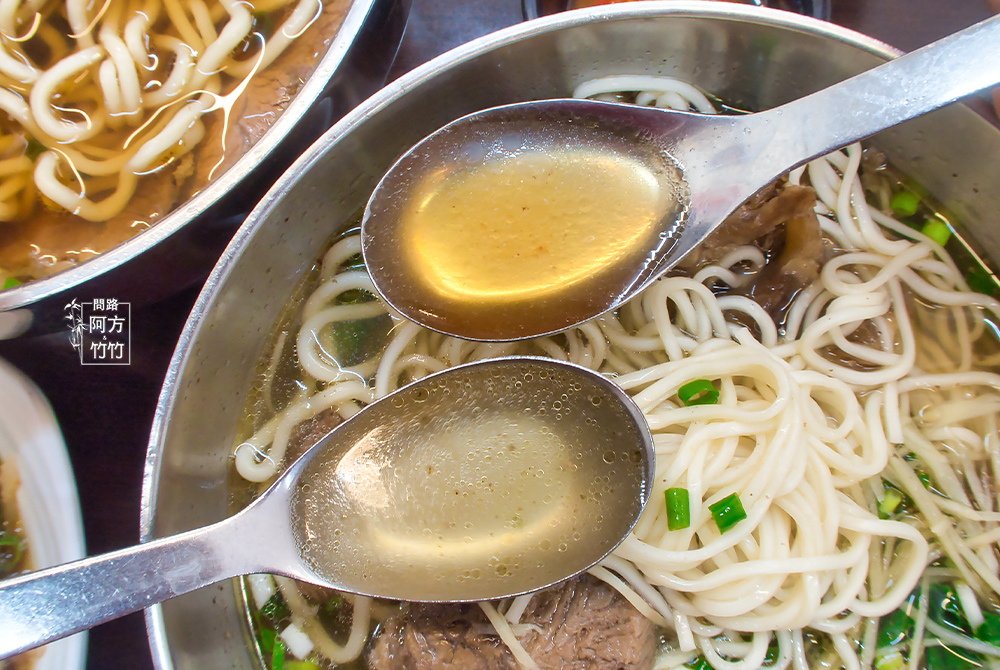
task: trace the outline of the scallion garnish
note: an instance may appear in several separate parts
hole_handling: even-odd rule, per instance
[[[35,161],[40,154],[46,150],[46,146],[36,139],[34,138],[29,138],[26,143],[25,154],[31,161]]]
[[[690,500],[688,491],[684,488],[670,488],[665,490],[665,498],[667,514],[668,529],[672,531],[688,528],[690,525]]]
[[[270,38],[274,34],[275,26],[270,14],[265,12],[253,12],[253,27],[266,38]]]
[[[260,613],[273,622],[277,622],[290,617],[291,613],[289,608],[285,600],[279,593],[275,593],[261,608]]]
[[[975,629],[975,637],[984,642],[994,645],[1000,644],[1000,615],[988,611],[984,613],[984,622]]]
[[[895,649],[889,649],[885,654],[877,656],[874,663],[875,670],[901,670],[905,665],[905,660],[901,652]]]
[[[916,472],[918,478],[926,489],[932,489],[932,484],[930,476],[926,473],[921,471]]]
[[[891,516],[902,501],[902,496],[896,489],[890,488],[885,491],[884,497],[878,506],[878,511],[880,518],[887,519]]]
[[[720,532],[724,533],[741,521],[747,518],[746,513],[739,498],[737,493],[733,493],[708,507]]]
[[[258,638],[262,652],[266,654],[272,653],[276,637],[276,632],[270,628],[261,629],[258,635]]]
[[[283,670],[285,661],[285,652],[286,648],[284,643],[280,637],[275,637],[271,661],[271,670]]]
[[[719,402],[719,392],[710,380],[704,379],[698,379],[685,384],[679,388],[677,393],[678,397],[685,406],[716,404]]]
[[[916,595],[913,594],[903,603],[901,607],[880,618],[878,624],[877,649],[888,648],[902,644],[912,636],[914,625],[914,621],[906,612],[916,610]]]
[[[917,211],[920,202],[920,198],[915,192],[908,190],[901,190],[893,195],[890,204],[891,208],[896,215],[900,217],[908,217],[914,215]]]
[[[711,666],[708,663],[704,656],[698,655],[685,663],[682,667],[694,670],[712,670]]]
[[[932,218],[927,221],[922,228],[921,232],[943,247],[946,245],[952,234],[951,230],[947,223],[937,218]]]
[[[0,575],[5,575],[11,572],[18,566],[23,554],[24,545],[22,539],[12,534],[0,534]]]
[[[7,277],[3,282],[2,286],[0,286],[0,289],[9,289],[21,285],[22,282],[13,277]]]
[[[284,665],[284,670],[319,670],[319,665],[316,661],[286,661]]]
[[[988,295],[994,296],[997,292],[998,286],[997,280],[990,271],[981,266],[977,265],[967,271],[966,279],[971,290]]]

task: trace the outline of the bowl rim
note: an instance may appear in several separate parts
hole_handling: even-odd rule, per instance
[[[552,14],[540,11],[541,0],[521,0],[522,15],[526,21],[550,15]],[[810,0],[810,4],[812,8],[812,13],[802,15],[811,16],[820,19],[829,20],[831,12],[830,0]],[[751,4],[760,7],[764,7],[757,4],[760,0],[745,0],[746,4]],[[559,11],[570,11],[569,9]]]
[[[232,165],[193,196],[167,214],[158,222],[114,247],[87,260],[53,275],[0,291],[0,313],[26,307],[85,283],[118,267],[147,251],[195,221],[252,173],[255,167],[278,147],[321,94],[360,33],[379,0],[352,0],[336,35],[310,75],[285,109],[257,142]]]
[[[149,445],[153,457],[164,434],[163,420],[173,407],[176,385],[200,326],[218,288],[225,282],[244,247],[266,221],[286,191],[357,127],[407,93],[451,68],[502,47],[540,35],[588,23],[669,17],[684,18],[710,18],[766,25],[843,42],[886,60],[902,55],[902,51],[875,38],[822,20],[785,11],[749,5],[720,3],[715,0],[647,0],[639,3],[626,3],[567,11],[523,22],[489,33],[443,53],[387,84],[344,116],[317,139],[287,168],[250,212],[228,244],[206,279],[180,335],[168,368],[158,403]],[[147,492],[151,502],[155,497],[155,490],[147,490],[144,480],[143,501],[143,534],[149,531],[144,522],[151,509],[146,509]]]
[[[268,220],[287,190],[336,147],[353,129],[379,113],[408,92],[448,70],[498,49],[545,34],[596,22],[672,18],[713,19],[761,25],[841,42],[886,60],[900,56],[902,51],[870,36],[818,19],[781,10],[709,0],[648,0],[644,2],[626,3],[571,10],[523,22],[489,33],[458,46],[426,62],[386,85],[343,117],[307,148],[276,181],[248,215],[234,235],[211,271],[193,305],[170,360],[154,415],[143,476],[140,506],[140,541],[145,542],[155,538],[157,490],[163,457],[162,450],[168,430],[167,420],[172,415],[179,400],[182,372],[186,369],[207,314],[213,307],[219,291],[237,264],[244,248]],[[160,670],[173,669],[162,607],[158,604],[144,610],[154,667]]]

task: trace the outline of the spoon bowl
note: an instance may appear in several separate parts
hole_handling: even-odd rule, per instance
[[[404,387],[359,412],[315,444],[248,507],[228,519],[200,529],[0,582],[0,659],[221,580],[244,574],[271,573],[366,596],[427,602],[491,600],[541,589],[584,571],[608,555],[632,529],[649,496],[653,472],[653,442],[641,412],[621,389],[602,375],[578,366],[548,359],[527,357],[486,360],[445,370]]]
[[[995,17],[813,94],[763,112],[739,116],[704,115],[608,102],[570,99],[534,101],[489,109],[465,116],[425,138],[397,161],[372,194],[362,220],[362,250],[370,274],[381,297],[405,316],[438,332],[474,340],[509,341],[552,334],[614,309],[672,269],[749,197],[788,171],[822,155],[1000,83],[1000,17]]]

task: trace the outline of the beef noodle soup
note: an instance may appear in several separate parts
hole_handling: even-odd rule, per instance
[[[747,202],[680,268],[616,311],[553,336],[517,343],[475,343],[430,332],[393,314],[379,301],[360,261],[357,229],[338,236],[275,331],[246,408],[246,420],[234,452],[233,489],[240,506],[315,439],[371,402],[413,378],[475,359],[522,353],[571,360],[609,375],[636,399],[654,434],[657,476],[651,502],[626,542],[588,575],[542,593],[474,605],[419,605],[373,601],[261,575],[244,579],[250,621],[261,656],[272,669],[294,660],[311,666],[539,668],[934,668],[1000,664],[1000,503],[998,499],[1000,382],[995,279],[918,186],[896,177],[877,151],[854,145],[794,171]],[[720,104],[683,81],[625,75],[587,82],[575,94],[714,113]]]
[[[34,1],[5,3],[0,11],[0,222],[0,289],[52,274],[104,252],[149,227],[192,196],[246,152],[280,114],[318,62],[346,12],[350,0],[191,0]]]

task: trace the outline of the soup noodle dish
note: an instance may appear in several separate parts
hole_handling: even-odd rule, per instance
[[[244,197],[235,207],[227,203],[213,210],[212,229],[223,229],[227,217],[243,214],[273,176],[291,160],[272,153],[308,109],[311,130],[300,131],[281,147],[303,146],[331,121],[336,109],[319,97],[333,90],[329,79],[367,19],[382,23],[383,55],[369,54],[364,77],[384,75],[392,54],[393,23],[383,16],[407,3],[352,0],[159,1],[129,0],[9,2],[0,15],[0,291],[14,289],[77,267],[151,229],[186,204],[169,229],[147,238],[154,245],[238,186]],[[206,248],[185,256],[211,255],[209,230],[198,238]],[[158,267],[147,267],[146,284],[156,285]],[[378,84],[354,81],[355,96]],[[126,257],[146,250],[144,244],[133,244]],[[333,103],[337,109],[347,109],[349,95]],[[34,292],[28,299],[51,293],[51,286]],[[14,298],[0,305],[8,308],[25,302]],[[131,276],[126,291],[144,280]],[[253,160],[239,162],[259,144]],[[173,256],[175,268],[191,262]],[[291,108],[289,119],[278,126],[280,117]],[[179,275],[161,282],[190,280]]]
[[[498,356],[549,356],[598,370],[626,390],[642,411],[654,436],[657,472],[649,505],[622,545],[583,575],[544,591],[492,603],[398,603],[335,592],[264,574],[236,580],[232,596],[240,603],[249,665],[277,670],[290,662],[318,668],[679,668],[729,670],[808,668],[938,669],[1000,666],[1000,310],[993,254],[976,239],[981,211],[960,199],[900,146],[913,146],[904,128],[825,156],[787,174],[746,202],[679,267],[615,311],[555,335],[518,342],[478,343],[436,333],[404,319],[379,299],[361,260],[357,208],[380,174],[346,186],[332,218],[328,201],[301,207],[320,229],[290,255],[264,262],[264,275],[283,267],[283,293],[268,279],[257,284],[270,293],[256,335],[240,346],[251,367],[238,391],[224,392],[223,413],[233,419],[228,452],[184,453],[157,474],[159,485],[203,462],[226,490],[200,498],[219,515],[241,508],[322,435],[400,385],[455,365]],[[665,4],[558,18],[471,44],[471,58],[436,76],[413,73],[425,96],[441,86],[465,83],[494,61],[511,62],[511,82],[539,55],[570,70],[563,95],[716,114],[736,114],[778,104],[825,82],[802,83],[800,71],[828,56],[843,62],[834,79],[879,62],[853,52],[861,38],[836,28],[825,34],[811,21],[743,8],[713,9]],[[187,366],[212,360],[225,311],[224,289],[261,270],[269,218],[289,215],[279,204],[246,230],[242,261],[215,271],[216,286],[182,340]],[[151,451],[168,452],[184,434],[200,428],[195,400],[220,386],[197,378],[192,388],[165,398],[164,413],[183,429],[155,428]],[[338,173],[336,146],[320,143],[285,178],[304,192]],[[462,518],[447,536],[411,529],[398,552],[415,556],[464,551]],[[463,486],[427,494],[489,501],[493,486],[470,461]],[[499,536],[481,565],[462,579],[503,578],[513,559]],[[549,505],[520,510],[510,526],[556,524],[560,496],[576,494],[558,490]],[[370,103],[383,124],[406,111],[404,88]],[[597,42],[628,37],[636,44],[591,62],[581,53]],[[542,538],[538,547],[558,563],[572,542]],[[534,411],[561,419],[566,396],[543,400]],[[380,158],[383,168],[415,139],[404,132]],[[157,532],[173,528],[176,491],[155,502],[168,511]],[[354,528],[352,542],[377,543],[382,525]],[[372,497],[405,506],[404,494],[385,484]],[[553,453],[545,468],[576,469],[572,454]],[[739,56],[743,79],[708,66]],[[551,83],[528,81],[521,95],[544,98]],[[997,131],[971,119],[972,127],[1000,149]],[[154,650],[175,616],[169,613],[154,626]],[[776,99],[765,92],[775,77],[793,82]],[[772,61],[754,63],[744,50],[772,49]],[[472,86],[469,104],[489,107],[488,95]],[[353,129],[363,136],[381,131],[369,117]],[[651,50],[656,41],[673,39],[686,47]],[[523,478],[546,478],[546,472],[524,469]],[[510,458],[501,448],[480,458]]]

